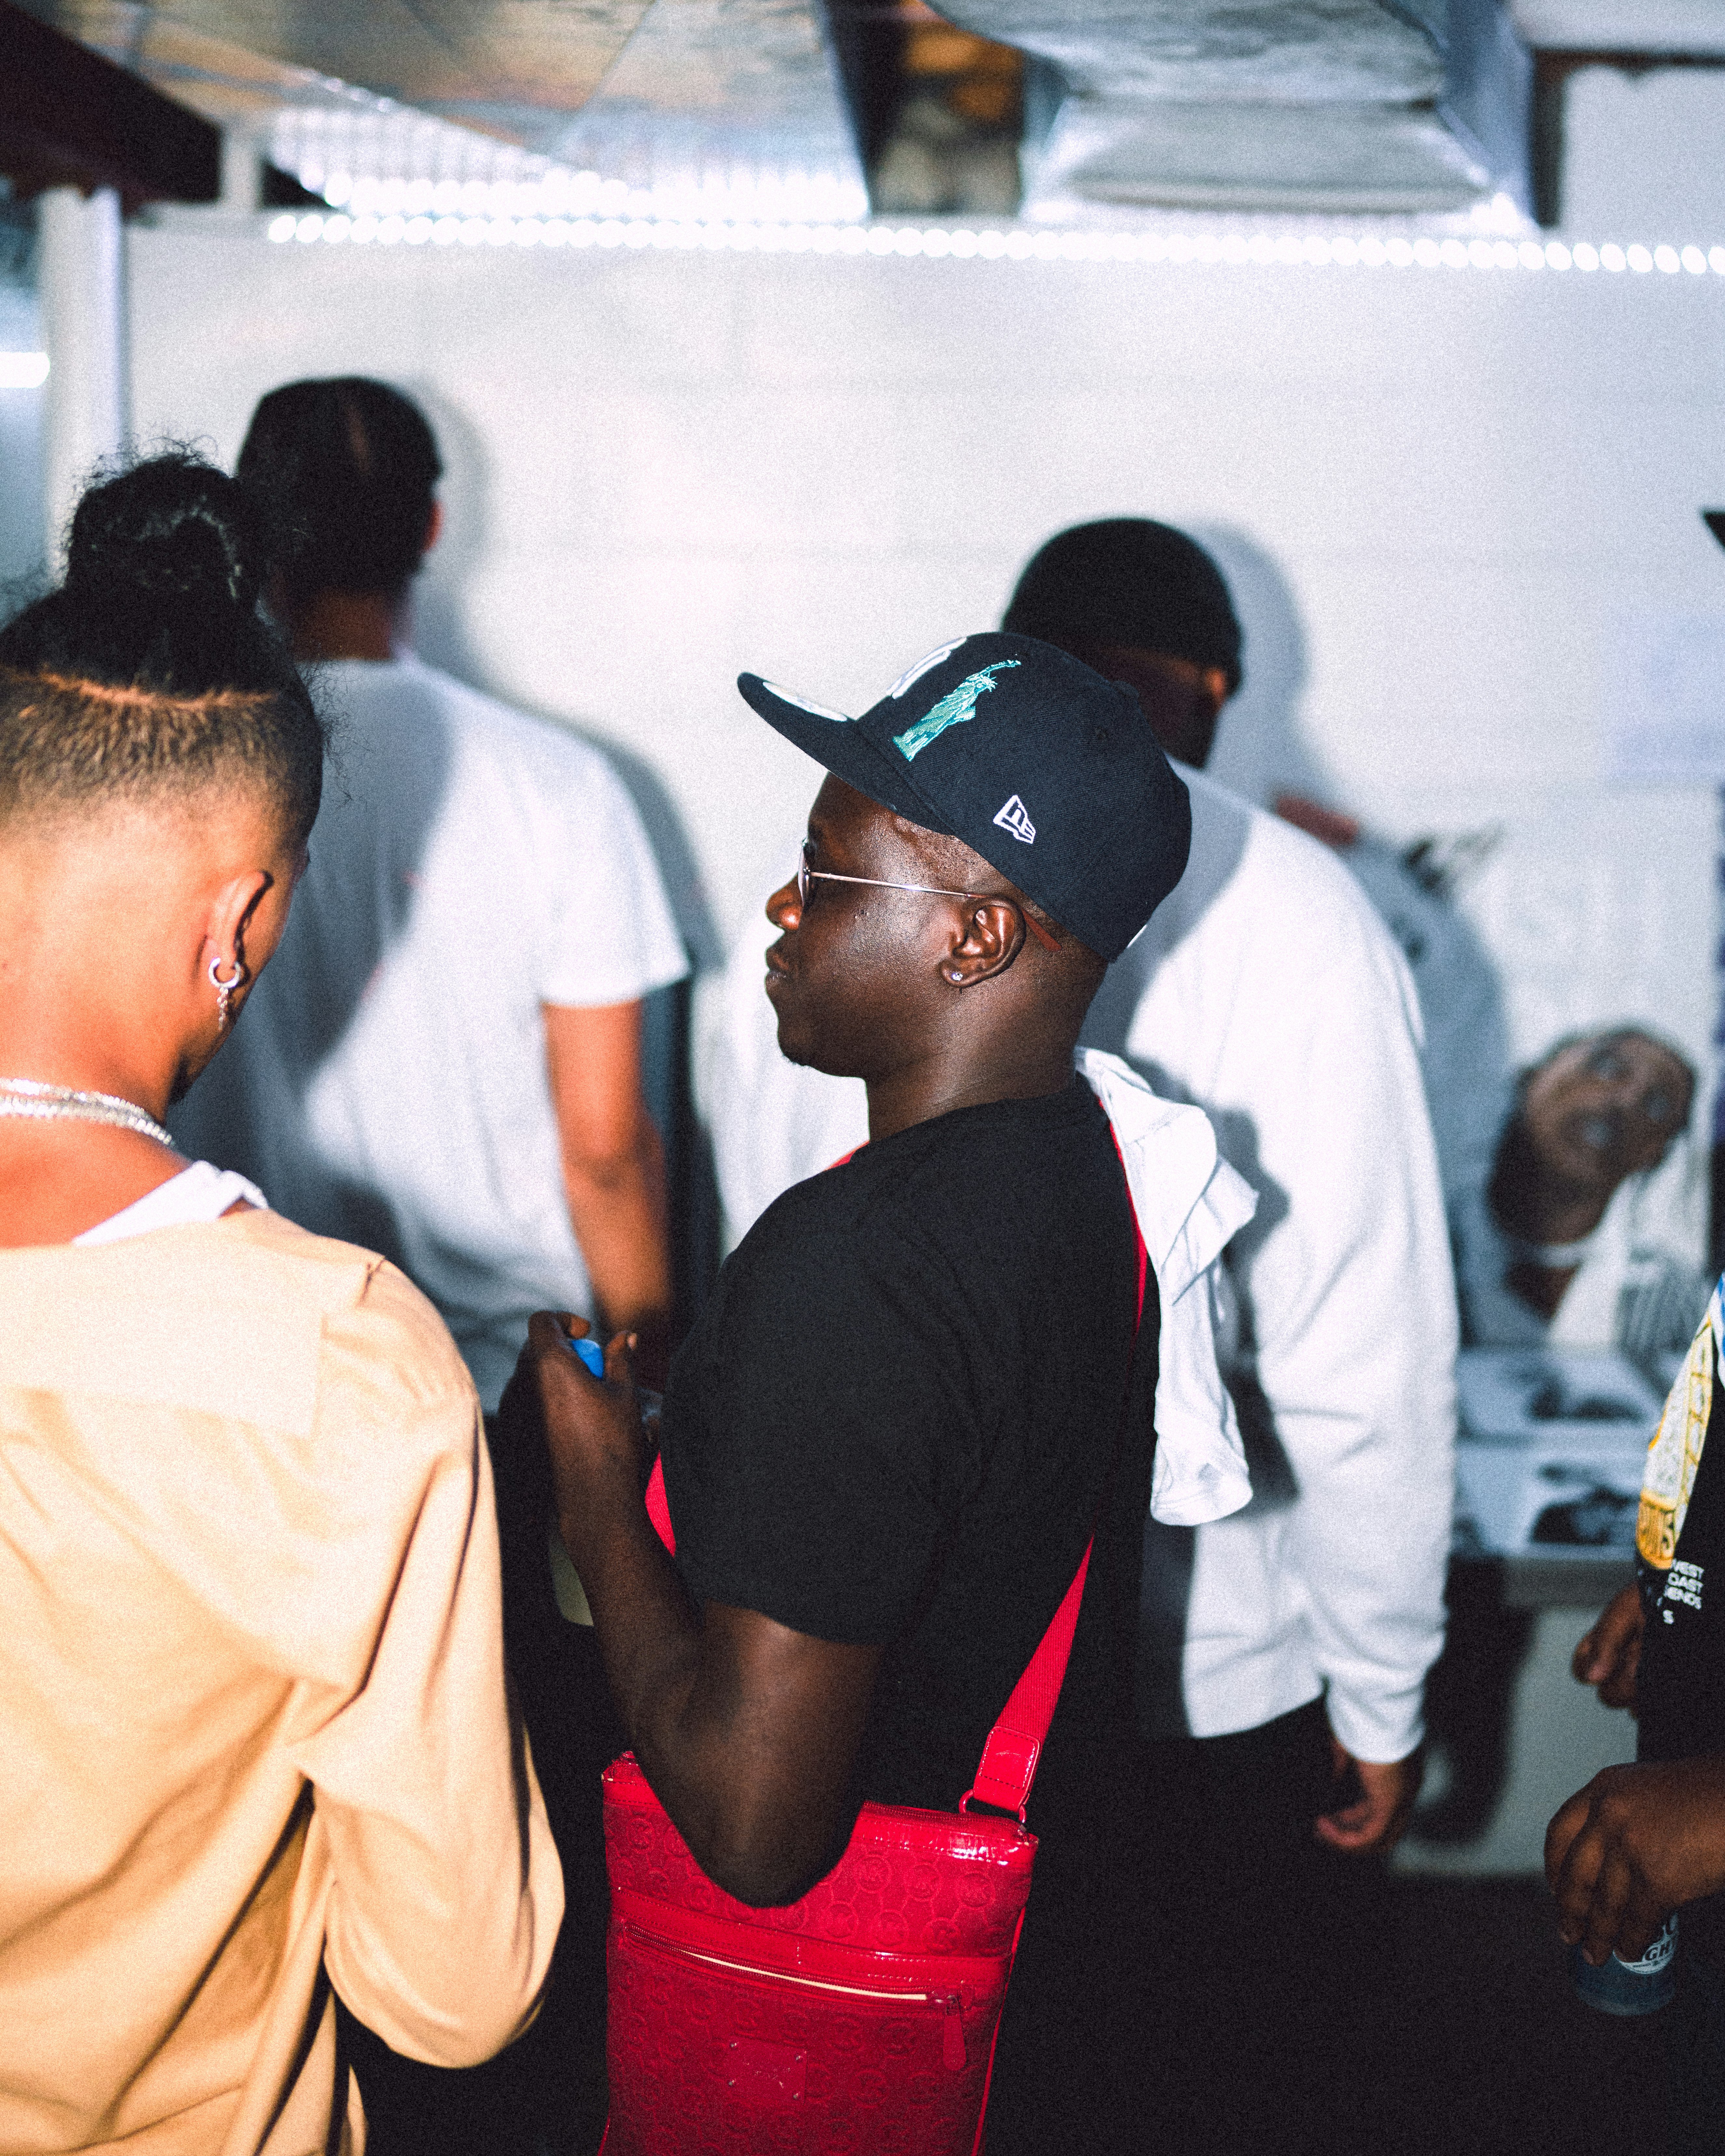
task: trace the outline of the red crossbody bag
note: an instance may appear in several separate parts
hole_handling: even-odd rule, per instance
[[[609,2121],[601,2156],[979,2156],[996,2036],[1030,1886],[1037,1839],[1022,1824],[1034,1777],[1065,1673],[1091,1559],[1088,1545],[1069,1589],[987,1740],[973,1784],[956,1813],[865,1803],[838,1865],[793,1905],[757,1909],[732,1898],[705,1876],[629,1753],[603,1775],[604,1831],[612,1906],[608,1938]],[[646,1493],[649,1516],[668,1548],[675,1549],[660,1465]],[[1147,1254],[1137,1235],[1139,1319],[1148,1274]],[[1013,1816],[971,1811],[973,1800]]]

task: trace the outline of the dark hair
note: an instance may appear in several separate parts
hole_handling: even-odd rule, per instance
[[[1036,637],[1081,658],[1101,646],[1131,646],[1224,670],[1231,693],[1240,685],[1242,633],[1225,581],[1209,555],[1186,534],[1146,518],[1113,518],[1070,527],[1045,542],[1022,572],[1002,624],[1004,629]]]
[[[290,608],[303,606],[323,590],[399,597],[420,565],[442,465],[431,428],[413,401],[383,382],[361,377],[296,381],[268,393],[256,408],[238,461],[237,474],[269,511],[275,526],[273,567],[280,572]]]
[[[242,485],[197,456],[177,450],[140,463],[92,486],[80,501],[71,526],[65,582],[0,629],[0,818],[87,805],[106,798],[175,793],[235,779],[265,792],[278,807],[287,834],[303,839],[318,812],[326,739],[309,694],[285,644],[258,608],[264,552],[259,516]]]

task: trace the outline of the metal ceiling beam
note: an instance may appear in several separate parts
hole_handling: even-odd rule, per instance
[[[198,40],[213,47],[211,74],[220,79],[223,54],[255,55],[299,74],[330,78],[501,137],[541,151],[598,88],[648,11],[652,0],[28,0],[32,13],[90,43],[130,49],[129,64],[148,68],[151,63],[195,66]]]
[[[1029,101],[1045,117],[1026,131],[1026,212],[1057,217],[1086,203],[1330,211],[1439,212],[1460,209],[1501,191],[1526,200],[1529,61],[1499,0],[948,0],[942,11],[967,28],[1034,56]]]
[[[271,144],[271,156],[318,187],[333,176],[531,182],[545,159],[619,183],[637,213],[850,219],[866,213],[864,178],[826,44],[818,0],[24,0],[25,8],[228,126]]]
[[[220,176],[220,137],[216,127],[139,79],[6,0],[0,0],[0,167],[22,195],[69,186],[85,193],[111,187],[128,213],[151,201],[209,202],[217,198]]]
[[[552,153],[567,163],[622,179],[675,215],[680,201],[691,208],[706,199],[715,214],[850,219],[866,213],[866,193],[862,167],[823,22],[812,0],[655,0],[641,26],[597,94],[555,137]]]

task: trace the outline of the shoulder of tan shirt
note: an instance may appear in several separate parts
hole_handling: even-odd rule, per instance
[[[346,1409],[399,1430],[450,1409],[470,1414],[473,1392],[464,1363],[434,1306],[391,1263],[352,1245],[313,1235],[273,1212],[254,1210],[94,1247],[64,1245],[0,1251],[0,1291],[11,1318],[0,1337],[0,1384],[103,1395],[144,1405],[206,1411],[301,1435],[311,1432],[332,1359],[356,1391]]]

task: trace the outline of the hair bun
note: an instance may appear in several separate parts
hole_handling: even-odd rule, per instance
[[[219,470],[187,453],[158,455],[90,490],[79,505],[70,531],[65,590],[89,599],[99,591],[110,603],[126,593],[173,612],[175,601],[254,613],[260,593],[264,548],[259,519],[242,485]]]

